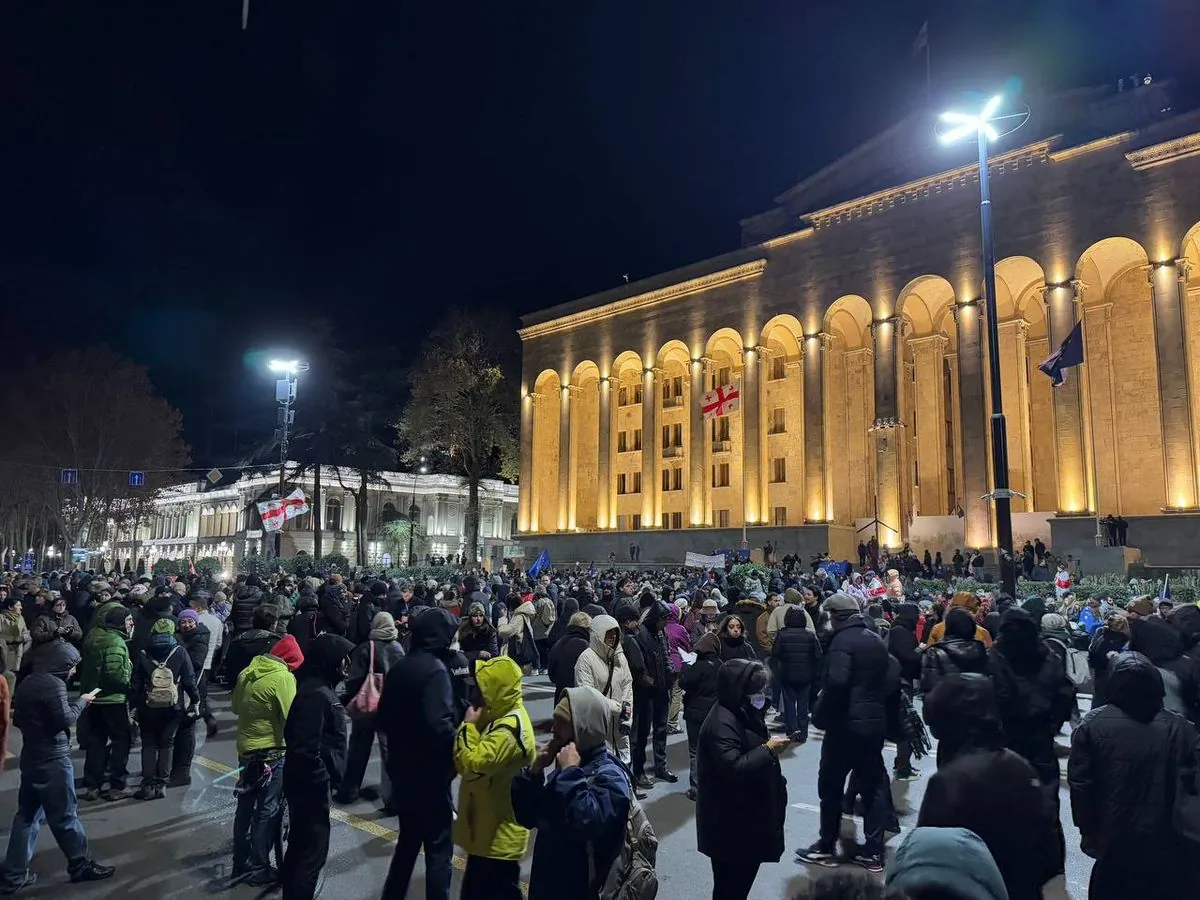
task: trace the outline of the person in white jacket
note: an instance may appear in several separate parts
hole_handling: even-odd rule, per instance
[[[593,617],[590,627],[590,645],[578,658],[575,669],[576,686],[591,686],[607,698],[620,724],[615,751],[623,762],[630,763],[630,732],[633,698],[633,680],[631,671],[621,646],[621,632],[617,621],[607,614]]]
[[[536,613],[534,604],[528,599],[517,605],[509,614],[507,620],[498,624],[497,628],[502,655],[510,656],[521,666],[524,673],[528,674],[537,668],[538,654],[534,636],[533,623]]]

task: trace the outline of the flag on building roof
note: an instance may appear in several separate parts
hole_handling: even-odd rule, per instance
[[[701,399],[702,414],[705,419],[716,417],[725,416],[739,409],[740,405],[740,391],[735,385],[724,385],[704,394]]]
[[[1051,378],[1053,386],[1061,386],[1065,380],[1064,370],[1081,365],[1084,361],[1084,350],[1082,326],[1082,319],[1074,327],[1056,351],[1049,356],[1038,366],[1039,370]]]

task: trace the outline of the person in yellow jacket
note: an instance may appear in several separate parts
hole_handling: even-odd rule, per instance
[[[502,656],[476,662],[475,676],[478,693],[457,732],[454,751],[456,768],[461,778],[456,821],[453,827],[454,843],[466,852],[467,858],[460,896],[461,900],[520,900],[520,862],[527,850],[530,831],[517,823],[511,800],[511,785],[515,776],[536,758],[534,731],[522,699],[522,670],[512,658]]]

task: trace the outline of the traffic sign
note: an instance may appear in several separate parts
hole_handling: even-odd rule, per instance
[[[65,485],[74,485],[78,483],[78,469],[62,469],[60,475],[60,482]]]
[[[34,569],[35,559],[33,551],[27,551],[23,557],[20,569],[22,574],[28,575],[32,573]]]
[[[214,468],[208,472],[206,477],[210,484],[215,485],[224,478],[224,474],[219,468]]]
[[[130,471],[128,483],[132,487],[143,487],[145,484],[145,473],[140,471]]]

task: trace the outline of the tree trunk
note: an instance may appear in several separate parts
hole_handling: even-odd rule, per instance
[[[480,515],[479,494],[479,476],[472,475],[467,477],[468,487],[468,501],[464,524],[465,547],[464,552],[466,565],[471,568],[478,564],[477,552]]]
[[[366,532],[368,495],[367,486],[367,475],[365,470],[360,470],[360,479],[359,494],[356,504],[356,564],[361,567],[366,567],[366,547],[365,536]]]
[[[313,542],[313,553],[314,563],[322,557],[322,514],[323,510],[321,490],[321,466],[318,462],[314,472],[314,486],[312,508]]]

